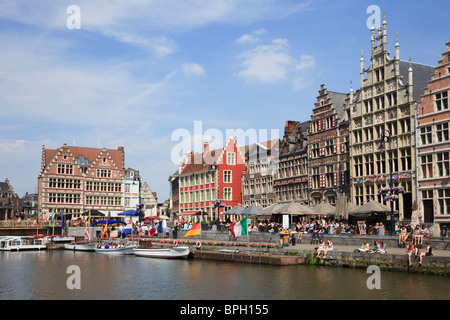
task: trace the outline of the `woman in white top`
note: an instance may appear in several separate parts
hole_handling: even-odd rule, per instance
[[[327,245],[325,249],[324,248],[324,253],[323,258],[325,259],[327,255],[327,252],[331,250],[333,250],[333,244],[331,240],[327,240]]]

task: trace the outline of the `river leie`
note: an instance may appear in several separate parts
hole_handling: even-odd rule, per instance
[[[169,260],[130,256],[111,256],[90,252],[76,252],[60,250],[36,252],[0,252],[0,300],[71,300],[75,299],[96,300],[257,300],[413,300],[446,300],[450,295],[450,281],[446,277],[425,275],[414,273],[380,272],[379,277],[380,289],[369,289],[368,280],[371,275],[367,270],[357,269],[299,265],[295,266],[275,266],[199,260]],[[74,287],[74,283],[78,283],[79,288]]]

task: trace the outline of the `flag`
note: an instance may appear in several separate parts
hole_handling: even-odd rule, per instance
[[[107,230],[108,226],[107,221],[104,228],[104,229],[101,236],[101,239],[103,239],[106,234],[108,230],[108,228]]]
[[[166,228],[166,222],[165,220],[161,220],[157,227],[157,230],[158,234],[163,234]]]
[[[64,213],[62,212],[61,211],[62,219],[62,231],[64,229],[65,225],[64,217]]]
[[[132,234],[132,221],[131,218],[128,222],[128,223],[124,229],[122,231],[122,236],[123,240],[125,238],[127,234]]]
[[[89,214],[87,224],[88,227],[90,224],[91,214],[91,210],[89,210]]]
[[[53,210],[50,222],[50,226],[52,227],[54,226],[55,218],[55,209],[53,209]]]
[[[184,237],[191,237],[195,235],[199,235],[201,234],[201,230],[200,223],[196,223],[198,224],[194,224],[191,228],[185,235]]]
[[[235,223],[231,228],[232,233],[236,239],[237,236],[248,235],[248,230],[247,217]]]
[[[90,238],[89,229],[88,224],[86,224],[85,231],[85,237],[89,242]]]

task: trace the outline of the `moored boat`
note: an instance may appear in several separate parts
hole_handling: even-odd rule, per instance
[[[117,246],[107,245],[103,245],[103,246],[95,248],[95,252],[99,253],[110,254],[134,254],[134,250],[138,247],[137,245]]]
[[[97,246],[97,244],[92,242],[85,241],[83,242],[76,242],[68,243],[64,244],[64,248],[67,250],[80,251],[95,251]]]
[[[188,258],[188,257],[190,253],[190,248],[186,246],[187,247],[160,248],[162,249],[134,249],[134,252],[135,256],[154,258],[167,258],[172,259],[181,258]]]
[[[4,236],[0,238],[0,251],[13,251],[34,250],[44,250],[47,248],[45,243],[42,238],[36,238],[32,236]]]

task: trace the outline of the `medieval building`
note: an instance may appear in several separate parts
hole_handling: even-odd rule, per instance
[[[372,199],[385,204],[390,205],[383,195],[379,193],[379,188],[390,187],[392,177],[392,187],[403,186],[406,192],[393,201],[394,208],[398,211],[400,219],[410,219],[414,202],[417,198],[416,179],[416,144],[414,123],[417,103],[434,69],[431,67],[409,61],[401,61],[398,40],[395,46],[395,56],[391,58],[387,46],[387,24],[385,19],[379,27],[377,35],[373,26],[371,32],[371,50],[370,65],[365,69],[364,59],[361,54],[360,67],[361,85],[359,97],[350,107],[350,115],[351,119],[349,141],[350,153],[351,191],[351,201],[358,206]]]
[[[38,179],[38,207],[43,215],[53,212],[62,212],[76,216],[91,209],[95,209],[107,215],[113,216],[123,211],[124,203],[124,189],[125,169],[124,162],[125,152],[122,146],[116,150],[78,147],[64,145],[57,149],[47,149],[43,145],[41,170]]]

